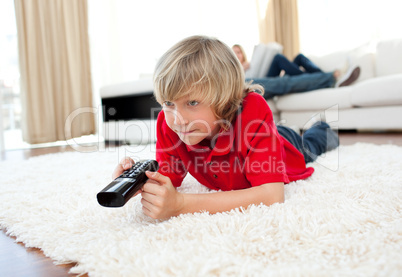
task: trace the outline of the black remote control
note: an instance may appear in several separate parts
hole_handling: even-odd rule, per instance
[[[105,207],[122,207],[137,191],[143,187],[148,178],[145,174],[145,171],[157,171],[159,167],[157,161],[153,160],[144,160],[134,164],[131,169],[125,171],[101,191],[97,195],[97,199],[99,204]]]

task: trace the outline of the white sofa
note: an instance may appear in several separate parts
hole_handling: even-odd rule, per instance
[[[342,130],[402,130],[402,39],[397,40],[381,41],[373,47],[366,45],[350,51],[342,51],[322,57],[310,57],[317,65],[325,71],[332,71],[342,67],[347,63],[361,66],[361,74],[358,80],[351,86],[336,88],[330,88],[301,93],[295,93],[275,98],[268,101],[277,123],[288,126],[295,126],[301,129],[307,128],[318,118],[324,119],[333,127]],[[125,141],[131,143],[147,143],[155,141],[155,117],[160,108],[152,97],[153,86],[151,78],[121,84],[111,85],[101,88],[100,93],[105,113],[103,129],[103,135],[107,141]],[[282,50],[278,45],[272,44],[268,47],[274,48],[276,53]],[[127,115],[127,106],[134,107]],[[269,60],[274,56],[271,50]],[[266,63],[258,63],[266,68]],[[252,60],[258,61],[253,54]],[[258,47],[259,51],[264,47]]]
[[[393,40],[381,41],[375,44],[368,44],[352,50],[338,52],[322,57],[308,57],[326,72],[341,68],[347,63],[361,66],[361,73],[358,79],[354,84],[344,87],[322,89],[303,93],[294,93],[275,98],[268,102],[278,122],[287,126],[296,126],[301,129],[309,128],[313,118],[325,119],[332,126],[342,130],[348,130],[352,129],[369,131],[386,130],[402,130],[402,38]]]

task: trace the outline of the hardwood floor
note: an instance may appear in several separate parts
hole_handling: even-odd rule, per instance
[[[27,248],[21,243],[16,243],[14,237],[7,236],[3,229],[0,233],[0,276],[28,276],[26,277],[35,276],[49,276],[56,277],[75,276],[67,273],[72,266],[70,265],[55,265],[50,258],[46,257],[40,249],[34,248]]]
[[[40,249],[32,248],[27,248],[21,243],[16,243],[14,238],[6,235],[3,229],[0,233],[0,276],[23,276],[27,277],[34,276],[75,276],[67,273],[73,265],[54,265],[51,259],[47,258]],[[358,142],[362,142],[378,144],[392,144],[402,146],[402,132],[388,133],[367,133],[341,132],[339,134],[341,145],[350,145]],[[1,160],[9,161],[11,160],[18,161],[27,159],[31,157],[45,154],[62,152],[73,151],[72,147],[66,146],[61,147],[39,148],[35,149],[6,151],[1,155]],[[115,147],[115,145],[109,145],[105,147]]]

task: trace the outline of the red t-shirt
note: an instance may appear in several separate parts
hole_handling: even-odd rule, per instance
[[[243,189],[268,183],[277,182],[289,183],[289,182],[309,177],[315,169],[306,167],[303,155],[288,141],[279,135],[273,120],[272,112],[264,98],[259,94],[252,92],[244,98],[241,110],[234,120],[230,129],[219,133],[213,150],[206,146],[198,145],[189,146],[182,142],[176,133],[171,130],[166,123],[163,110],[158,116],[157,123],[157,131],[156,158],[160,167],[159,172],[170,178],[174,186],[179,187],[188,172],[202,184],[209,188],[223,191]]]

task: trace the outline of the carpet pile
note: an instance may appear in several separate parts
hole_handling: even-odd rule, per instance
[[[96,202],[96,194],[110,182],[112,170],[123,156],[130,155],[136,160],[155,157],[154,145],[125,148],[111,149],[89,153],[71,152],[38,156],[22,162],[0,162],[0,227],[28,247],[38,247],[56,263],[78,263],[71,269],[71,273],[87,273],[91,276],[363,276],[402,276],[402,147],[359,143],[351,146],[343,146],[326,154],[310,165],[315,168],[315,173],[308,179],[291,183],[285,186],[285,203],[267,207],[262,205],[211,215],[206,212],[183,215],[163,221],[154,220],[147,217],[141,211],[140,196],[133,198],[122,208],[103,208]],[[180,190],[185,192],[212,193],[189,175]]]

